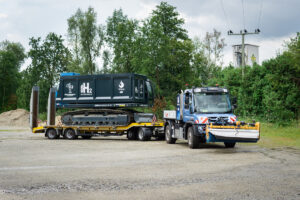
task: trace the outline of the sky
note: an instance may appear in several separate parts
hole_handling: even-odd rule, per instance
[[[247,35],[245,43],[259,45],[259,60],[262,61],[276,56],[278,52],[282,51],[284,42],[297,35],[295,33],[300,31],[300,0],[169,0],[168,3],[176,7],[180,15],[185,21],[184,29],[186,28],[191,38],[198,37],[203,40],[206,32],[211,32],[215,29],[221,32],[226,44],[223,54],[224,65],[228,65],[233,60],[232,45],[241,43],[241,36],[228,36],[226,31],[231,30],[235,32],[245,29],[252,33],[258,27],[261,31],[260,35]],[[67,29],[67,19],[75,13],[79,7],[84,11],[90,6],[94,8],[97,14],[97,19],[99,24],[105,24],[108,17],[111,16],[115,9],[122,9],[124,14],[131,18],[142,20],[150,16],[152,11],[161,2],[158,0],[54,0],[0,0],[0,41],[8,40],[15,42],[19,42],[24,46],[26,50],[29,50],[29,38],[34,37],[39,37],[44,38],[50,32],[54,32],[61,35],[66,39]],[[27,61],[22,67],[23,69],[31,61]]]

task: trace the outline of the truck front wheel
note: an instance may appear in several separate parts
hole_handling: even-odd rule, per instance
[[[175,144],[176,140],[176,138],[172,138],[171,133],[171,126],[169,125],[167,125],[165,129],[165,139],[168,144]]]
[[[194,134],[194,130],[192,126],[188,128],[188,144],[191,149],[197,148],[199,145],[199,137],[195,136]]]

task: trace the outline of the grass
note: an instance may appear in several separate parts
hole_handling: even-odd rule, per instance
[[[294,147],[300,149],[300,129],[296,124],[284,127],[268,123],[261,123],[261,137],[259,143],[258,141],[258,145],[272,148],[275,147]]]
[[[294,122],[287,126],[282,126],[275,124],[265,122],[261,122],[260,140],[258,141],[257,145],[270,148],[283,147],[291,147],[295,148],[300,149],[300,124],[295,122]],[[239,118],[239,120],[247,122],[248,122],[252,121],[248,119],[243,119]]]

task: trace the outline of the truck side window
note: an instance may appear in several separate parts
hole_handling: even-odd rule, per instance
[[[186,110],[187,108],[188,110],[190,101],[190,97],[189,93],[186,93],[185,96],[185,105],[184,106]]]

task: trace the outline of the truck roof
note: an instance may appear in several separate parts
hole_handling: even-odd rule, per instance
[[[209,93],[228,93],[228,89],[227,88],[213,87],[199,87],[191,89],[187,89],[183,92],[187,93],[185,92],[191,92],[195,91],[193,92]]]

